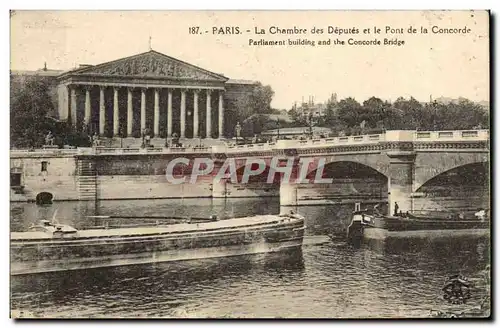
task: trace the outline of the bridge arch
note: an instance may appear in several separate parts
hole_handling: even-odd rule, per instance
[[[453,168],[429,179],[416,190],[418,192],[427,192],[438,187],[442,189],[455,189],[458,187],[461,189],[474,189],[474,187],[483,187],[489,183],[489,162],[477,162],[475,163],[467,164]]]
[[[268,161],[265,161],[265,166],[263,172],[257,175],[253,175],[249,176],[249,183],[255,182],[262,183],[266,183],[267,181],[270,169],[270,165]],[[236,174],[238,183],[241,183],[246,167],[246,162],[245,164],[236,166]],[[279,185],[280,179],[280,174],[275,174],[273,181],[273,184],[275,184]],[[255,163],[253,163],[249,168],[253,171],[258,169],[259,165]]]
[[[306,178],[307,183],[297,185],[299,192],[299,197],[312,200],[323,197],[331,201],[346,202],[385,202],[388,196],[388,178],[383,174],[372,167],[358,162],[345,160],[337,160],[326,163],[322,169],[322,174],[321,178],[331,180],[320,183],[315,181],[316,175],[319,171],[317,165],[310,165],[309,172]]]
[[[37,205],[47,205],[52,204],[53,200],[53,194],[49,192],[45,191],[44,191],[37,194],[36,197],[35,201]]]
[[[416,158],[415,163],[415,172],[413,188],[414,191],[419,191],[420,188],[429,182],[434,178],[438,177],[443,174],[462,167],[471,167],[470,164],[479,164],[483,165],[489,162],[489,153],[484,152],[470,153],[451,153],[443,155],[443,153],[437,152],[435,153],[419,153]]]
[[[325,163],[324,172],[327,170],[339,165],[341,166],[350,165],[354,169],[363,170],[370,169],[378,174],[383,175],[386,179],[389,175],[389,162],[387,156],[359,155],[343,155],[341,156],[330,156],[326,157]],[[314,174],[317,169],[316,167],[308,169],[308,177],[310,174]]]

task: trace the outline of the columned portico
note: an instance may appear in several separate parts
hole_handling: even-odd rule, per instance
[[[85,127],[89,133],[97,132],[102,137],[118,137],[139,138],[148,127],[152,138],[170,138],[175,133],[181,138],[213,138],[213,129],[217,129],[219,138],[224,138],[224,96],[226,77],[177,60],[154,51],[150,51],[146,53],[95,66],[84,67],[61,75],[58,79],[67,89],[66,97],[61,92],[61,104],[68,104],[69,120],[75,127]],[[213,113],[212,96],[217,97],[218,107]],[[77,100],[84,95],[84,102]],[[200,106],[206,110],[201,112]]]

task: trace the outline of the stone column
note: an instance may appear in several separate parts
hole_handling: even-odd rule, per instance
[[[70,117],[69,98],[69,86],[65,85],[60,85],[57,87],[58,95],[58,99],[59,105],[58,103],[59,117],[60,119],[68,121]]]
[[[168,89],[168,98],[167,103],[168,101],[167,107],[168,105],[167,112],[167,138],[169,138],[171,137],[173,132],[172,131],[172,89]]]
[[[90,125],[91,117],[91,108],[90,91],[91,87],[89,86],[88,85],[85,89],[85,106],[84,123],[87,129],[87,133],[91,132],[88,129]]]
[[[389,215],[395,215],[396,203],[397,203],[398,212],[401,211],[404,213],[413,210],[412,198],[411,198],[413,182],[415,153],[411,151],[392,151],[387,153],[390,158],[390,163],[388,175],[388,186]]]
[[[133,129],[133,101],[132,88],[128,88],[127,101],[127,137],[132,137]]]
[[[71,114],[71,122],[74,127],[78,126],[77,125],[77,103],[76,90],[75,86],[72,86],[71,89],[70,94]]]
[[[292,171],[291,169],[289,180],[286,181],[281,173],[279,194],[280,198],[280,214],[289,213],[290,209],[289,206],[297,206],[299,202],[299,186],[300,182],[297,181],[301,171],[304,164],[301,163],[299,158],[296,155],[293,159]],[[288,161],[291,160],[291,156],[287,158],[279,159],[276,167],[288,167]],[[279,170],[275,169],[275,173],[273,181],[280,175]],[[305,164],[306,166],[306,171],[309,166],[309,161]],[[272,172],[270,169],[270,173]]]
[[[218,112],[218,121],[219,135],[219,139],[223,138],[224,130],[224,116],[223,97],[223,92],[221,89],[219,92]]]
[[[206,138],[210,138],[212,137],[211,134],[212,133],[211,126],[211,90],[208,89],[207,91],[206,108]]]
[[[159,137],[159,128],[160,116],[159,97],[159,89],[155,89],[154,92],[154,137]]]
[[[120,88],[116,87],[114,89],[114,93],[113,112],[113,137],[119,135],[119,104],[118,99],[119,93],[119,89]]]
[[[141,90],[141,135],[146,127],[146,90],[147,89],[143,88]]]
[[[104,95],[105,88],[104,86],[100,86],[100,93],[99,112],[99,133],[102,137],[103,136],[105,132],[105,118],[106,120],[105,113],[105,93]]]
[[[180,118],[180,138],[185,138],[186,120],[186,92],[183,88],[181,91],[181,99]]]
[[[199,120],[198,101],[198,96],[199,90],[194,90],[193,101],[194,102],[193,107],[193,138],[198,138],[199,136]]]

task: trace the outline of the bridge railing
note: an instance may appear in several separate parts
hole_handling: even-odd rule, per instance
[[[215,153],[232,153],[258,151],[271,151],[275,149],[276,143],[272,142],[267,143],[246,144],[242,145],[222,145],[212,146],[212,151]]]
[[[484,141],[489,140],[489,130],[452,130],[448,131],[416,131],[414,134],[414,141],[424,141],[428,142],[435,141],[458,141],[477,140]]]
[[[385,134],[372,134],[370,135],[349,136],[341,137],[336,137],[322,138],[302,140],[278,140],[275,147],[279,149],[296,148],[323,147],[333,145],[345,145],[368,144],[375,144],[385,140]]]
[[[10,150],[10,155],[15,157],[18,156],[36,156],[51,155],[58,156],[71,155],[75,155],[79,153],[79,149],[59,149],[49,148],[45,149],[41,148],[43,149],[14,149]]]
[[[78,154],[87,155],[113,155],[136,154],[171,154],[194,153],[211,153],[211,148],[207,147],[193,147],[187,148],[183,147],[163,148],[156,147],[146,148],[120,148],[98,147],[93,148],[79,148]]]
[[[433,131],[395,130],[390,130],[382,134],[376,134],[340,137],[316,138],[304,140],[279,140],[275,142],[254,144],[236,145],[217,145],[210,147],[181,147],[165,148],[161,147],[147,148],[116,148],[104,147],[64,149],[51,148],[41,149],[12,149],[9,154],[14,157],[45,156],[49,155],[54,156],[68,156],[80,154],[97,155],[149,154],[159,154],[206,153],[240,153],[270,151],[277,149],[309,148],[335,146],[340,145],[355,145],[374,144],[387,141],[422,142],[457,141],[485,141],[489,140],[489,130],[467,130]]]

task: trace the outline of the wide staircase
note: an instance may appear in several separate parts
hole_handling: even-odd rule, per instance
[[[77,186],[79,193],[79,200],[96,200],[97,196],[97,176],[96,172],[95,163],[90,159],[78,159],[77,170]]]

